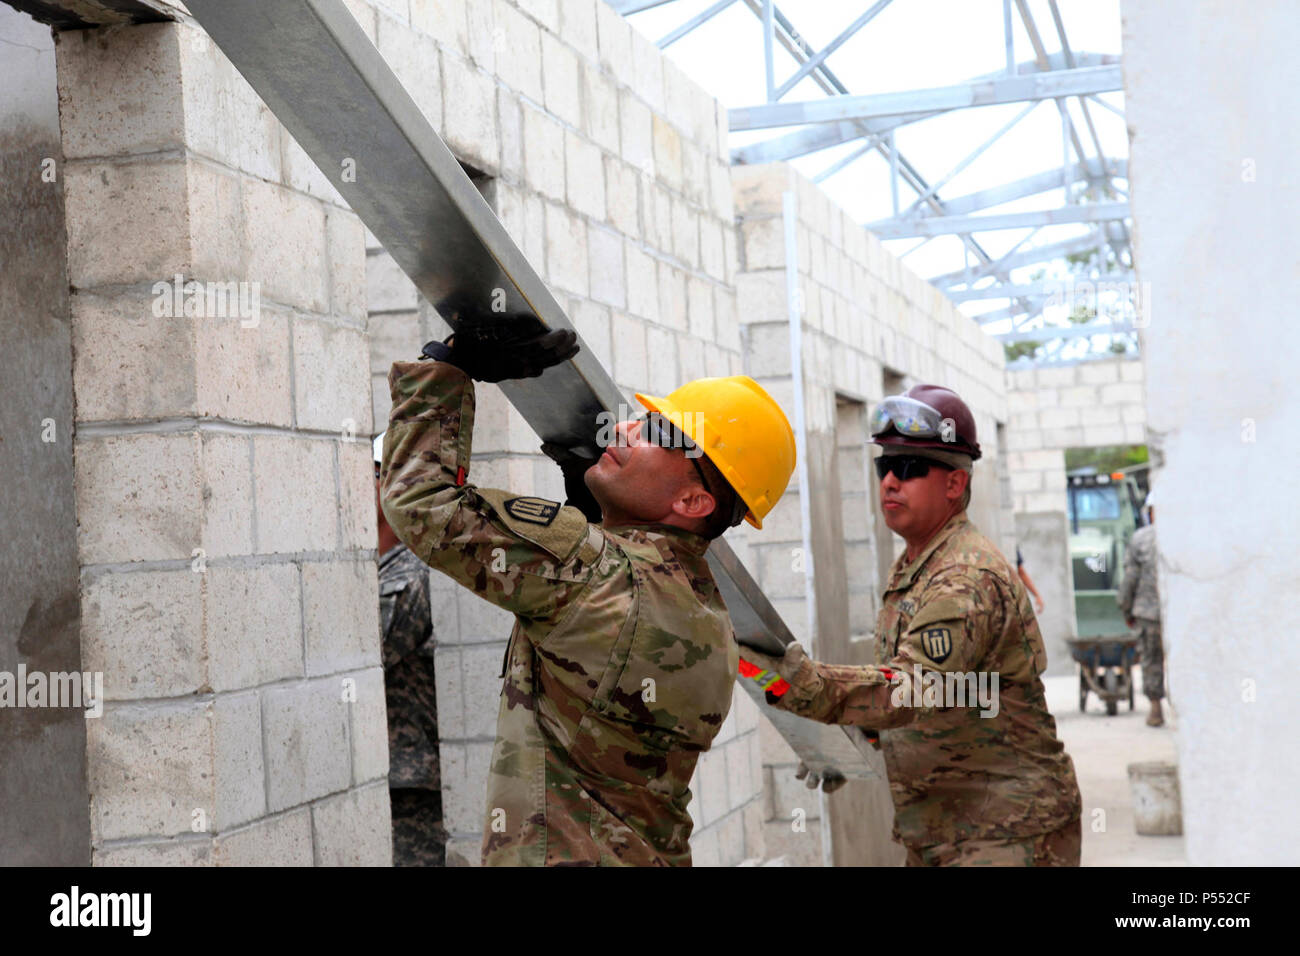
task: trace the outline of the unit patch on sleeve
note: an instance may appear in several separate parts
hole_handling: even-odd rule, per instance
[[[561,505],[554,501],[533,497],[515,497],[503,501],[504,508],[510,516],[518,520],[543,526],[549,526],[561,509]]]
[[[942,664],[950,655],[952,651],[952,639],[950,630],[946,628],[930,628],[921,632],[920,637],[923,650],[936,664]]]

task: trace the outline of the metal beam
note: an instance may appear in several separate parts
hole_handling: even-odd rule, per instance
[[[999,269],[1004,272],[1045,261],[1057,259],[1065,256],[1079,254],[1096,248],[1098,241],[1095,233],[1091,232],[1083,235],[1028,249],[1021,253],[1012,254],[997,262]],[[952,285],[971,283],[989,275],[989,272],[960,270],[928,278],[928,282],[942,289]]]
[[[799,67],[794,74],[777,88],[773,99],[778,100],[798,83],[819,67],[827,57],[841,46],[887,6],[893,0],[879,0],[834,39]]]
[[[965,233],[1026,227],[1119,220],[1131,215],[1128,202],[1106,202],[1057,208],[1059,209],[975,216],[941,216],[879,221],[864,225],[882,239],[892,239]]]
[[[186,0],[189,11],[427,299],[436,305],[449,295],[480,304],[503,298],[506,311],[534,314],[549,328],[573,328],[552,294],[341,0]],[[593,448],[600,416],[618,409],[626,397],[588,347],[572,360],[547,369],[540,378],[500,383],[503,392],[543,441]],[[708,558],[740,639],[778,654],[793,638],[774,608],[722,538],[709,547]],[[870,750],[859,728],[829,727],[769,707],[768,717],[805,762],[852,776],[878,777]],[[755,683],[746,681],[746,691],[762,696]]]
[[[1105,335],[1120,335],[1136,331],[1131,323],[1118,323],[1102,326],[1095,326],[1091,324],[1076,325],[1067,327],[1042,327],[1038,329],[1003,333],[989,333],[991,337],[1007,343],[1025,341],[1042,341],[1072,339]]]
[[[994,79],[935,88],[882,94],[850,95],[792,103],[773,103],[729,110],[729,128],[734,131],[900,115],[920,111],[978,107],[1119,90],[1123,88],[1122,68],[1118,66],[1098,67],[1054,71],[1011,77],[1000,74]]]
[[[688,34],[733,4],[736,0],[719,0],[715,4],[664,36],[656,43],[659,49],[663,50],[677,40]]]
[[[1051,296],[1068,295],[1072,287],[1084,287],[1090,284],[1094,286],[1101,284],[1134,284],[1137,276],[1132,272],[1108,273],[1096,278],[1084,279],[1073,277],[1040,280],[1036,282],[1020,284],[997,284],[976,289],[945,292],[946,296],[955,303],[976,300],[1045,295]]]
[[[956,197],[945,198],[944,204],[949,212],[955,215],[967,214],[1059,188],[1061,181],[1061,171],[1053,169],[1021,179]],[[1085,181],[1112,177],[1127,178],[1127,161],[1122,159],[1109,162],[1103,169],[1096,159],[1090,159],[1086,165],[1076,163],[1073,168],[1074,181]]]

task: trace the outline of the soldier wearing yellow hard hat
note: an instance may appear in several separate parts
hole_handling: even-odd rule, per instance
[[[730,709],[739,660],[732,624],[705,557],[710,541],[745,518],[759,528],[787,487],[795,462],[795,437],[779,405],[754,380],[741,376],[693,381],[663,397],[637,396],[648,410],[643,418],[616,423],[595,460],[573,449],[543,446],[563,469],[569,504],[472,484],[469,474],[475,379],[490,381],[532,376],[577,351],[572,332],[497,334],[490,343],[477,343],[470,323],[447,342],[426,345],[426,361],[395,364],[389,377],[393,400],[381,471],[383,509],[391,527],[420,559],[516,617],[503,668],[504,679],[484,817],[482,856],[485,865],[690,865],[690,780],[700,753],[709,748]]]

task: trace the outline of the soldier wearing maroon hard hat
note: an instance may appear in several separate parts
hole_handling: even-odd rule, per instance
[[[872,441],[882,449],[875,461],[884,522],[907,542],[906,552],[893,564],[876,625],[875,666],[830,665],[809,659],[797,642],[775,659],[742,646],[742,655],[756,665],[778,672],[791,686],[780,698],[769,694],[768,703],[825,723],[854,724],[878,733],[886,763],[895,810],[894,837],[907,848],[908,865],[1078,865],[1080,853],[1080,797],[1072,761],[1057,738],[1040,677],[1047,664],[1042,638],[1024,585],[999,551],[966,517],[974,462],[981,457],[973,413],[954,391],[937,385],[917,385],[902,395],[885,398],[871,418]]]

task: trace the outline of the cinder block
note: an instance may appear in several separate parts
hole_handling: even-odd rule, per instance
[[[720,851],[720,857],[719,866],[732,867],[739,865],[745,857],[743,816],[739,811],[732,811],[717,824],[718,840]]]
[[[655,175],[655,151],[652,127],[652,115],[650,109],[640,100],[627,90],[620,90],[620,126],[622,159],[649,175]]]
[[[612,362],[610,310],[584,299],[576,298],[571,300],[568,314],[581,339],[582,347],[594,355],[604,368],[611,368]]]
[[[631,49],[631,28],[629,22],[605,3],[595,3],[596,12],[599,59],[602,67],[614,76],[624,86],[634,85],[635,79]]]
[[[498,76],[508,86],[538,103],[543,102],[543,51],[541,33],[536,24],[508,3],[493,4],[495,27],[493,34],[494,52]]]
[[[327,440],[258,435],[254,439],[254,480],[258,549],[262,553],[292,553],[302,551],[334,551],[338,540],[338,495],[334,470],[334,443]]]
[[[241,824],[265,814],[266,808],[259,699],[255,692],[233,695],[218,695],[211,704],[214,796],[210,812],[209,826],[219,832]]]
[[[674,254],[692,269],[697,268],[699,257],[699,215],[688,203],[675,198],[672,202],[672,230]]]
[[[525,168],[528,182],[536,189],[550,198],[563,202],[565,198],[565,176],[564,129],[558,122],[545,113],[526,103],[522,105],[523,115],[525,151]]]
[[[201,547],[205,559],[251,553],[253,549],[253,518],[249,502],[253,500],[249,437],[204,431],[200,437],[199,475],[202,483],[201,489],[203,516]],[[198,557],[192,546],[187,556],[192,559]]]
[[[621,308],[626,307],[627,297],[623,253],[624,241],[619,234],[592,226],[587,231],[588,241],[591,296],[601,302]]]
[[[548,205],[546,209],[546,258],[548,275],[553,283],[563,289],[584,296],[588,294],[588,260],[585,222],[558,206]]]
[[[630,241],[625,245],[626,267],[627,307],[632,314],[648,318],[658,317],[659,312],[659,287],[656,261]]]
[[[766,845],[764,837],[764,820],[763,805],[761,800],[756,800],[745,807],[742,812],[745,858],[752,860],[763,860],[767,858]]]
[[[1112,384],[1120,381],[1119,363],[1112,361],[1083,363],[1078,368],[1079,379],[1083,384],[1094,385]]]
[[[87,722],[87,761],[92,839],[96,842],[139,836],[166,836],[191,833],[195,810],[202,810],[211,819],[213,796],[212,730],[211,707],[208,703],[187,701],[176,704],[107,705],[101,718]]]
[[[604,163],[606,198],[606,211],[609,222],[623,233],[635,237],[639,232],[638,172],[615,157],[604,157]]]
[[[211,567],[205,573],[205,614],[208,679],[213,690],[222,691],[241,689],[303,675],[303,657],[298,575],[297,567],[288,563],[253,567]]]
[[[791,368],[790,335],[788,327],[778,323],[764,323],[747,325],[744,333],[746,365],[749,374],[754,377],[781,376],[789,375]]]
[[[547,29],[553,33],[559,33],[560,27],[559,0],[517,0],[519,8],[533,17]]]
[[[737,216],[747,218],[766,216],[780,216],[783,212],[783,194],[793,186],[793,169],[787,165],[765,164],[730,166],[734,207]]]
[[[293,322],[293,345],[295,372],[295,398],[296,420],[300,427],[341,433],[370,434],[369,354],[364,333],[299,316]]]
[[[387,252],[381,249],[367,255],[365,263],[366,279],[366,299],[368,311],[371,316],[377,313],[398,311],[409,312],[418,309],[419,294],[413,283]]]
[[[599,0],[566,0],[564,4],[559,4],[560,23],[556,32],[576,48],[582,57],[589,61],[595,62],[598,58],[598,38],[596,20],[596,8],[599,4]]]
[[[603,158],[599,148],[572,131],[565,131],[565,158],[568,202],[570,207],[595,219],[605,219],[605,192],[603,180]]]
[[[652,116],[652,125],[654,168],[660,180],[673,190],[681,192],[683,183],[682,156],[682,146],[679,133],[674,127],[655,112]]]
[[[280,149],[281,181],[285,185],[340,207],[346,207],[346,203],[327,177],[301,147],[287,130],[280,127]],[[342,163],[350,157],[339,157],[340,169]],[[377,239],[373,244],[378,245]]]
[[[365,230],[357,216],[349,210],[326,207],[326,225],[331,284],[330,297],[330,313],[336,320],[363,330],[366,324],[367,257],[365,247]]]
[[[387,710],[383,668],[377,664],[367,669],[336,677],[341,685],[343,680],[350,679],[355,682],[355,700],[349,703],[353,785],[358,786],[370,781],[386,781],[388,777],[389,763]]]
[[[496,184],[498,192],[506,180],[520,182],[524,179],[524,150],[521,100],[502,86],[497,92],[497,100],[500,129],[501,146],[499,178]]]
[[[184,162],[178,160],[117,165],[106,163],[72,163],[63,168],[65,218],[68,247],[68,282],[77,289],[99,285],[169,280],[175,273],[189,273],[193,259],[189,230],[190,195]]]
[[[615,310],[613,317],[614,349],[614,377],[618,383],[640,388],[648,381],[646,330],[643,323]]]
[[[722,226],[717,220],[707,215],[702,215],[698,217],[699,223],[699,258],[700,268],[710,277],[720,282],[725,280],[726,272]]]
[[[466,646],[462,649],[461,664],[465,706],[465,733],[467,737],[492,739],[496,735],[502,680],[500,674],[504,648],[495,643]]]
[[[176,23],[149,23],[128,31],[85,30],[60,34],[56,56],[62,149],[65,160],[152,151],[175,147],[184,142],[184,112],[180,65],[181,28]]]
[[[578,57],[571,48],[550,33],[543,33],[541,40],[541,57],[545,94],[545,105],[548,111],[575,128],[583,127],[580,90],[580,66]]]
[[[439,735],[441,740],[463,741],[468,735],[466,729],[466,704],[461,660],[464,648],[445,642],[446,630],[435,625],[435,634],[439,642],[435,649],[435,672],[438,708]],[[443,775],[445,780],[446,771],[444,766]]]
[[[679,348],[677,339],[672,332],[652,325],[647,331],[649,387],[654,394],[665,395],[674,390],[681,382],[678,371],[677,354]]]
[[[472,63],[489,73],[495,72],[496,67],[494,45],[494,16],[495,4],[481,2],[471,3],[467,1],[467,42],[469,58]]]
[[[342,441],[337,444],[339,483],[338,507],[341,533],[338,548],[344,551],[361,551],[373,548],[377,539],[377,509],[375,501],[373,461],[370,444],[363,431],[353,441]]]
[[[311,810],[313,838],[317,866],[392,866],[392,838],[390,798],[386,782],[337,795],[314,805]]]
[[[333,676],[317,680],[267,688],[261,691],[262,720],[269,810],[275,812],[349,788],[352,779],[348,711],[349,704],[344,700],[340,681]]]
[[[1042,408],[1038,414],[1040,427],[1044,429],[1053,429],[1066,428],[1080,424],[1080,414],[1078,408],[1058,408]]]
[[[432,37],[444,47],[462,56],[468,53],[467,35],[468,31],[466,5],[469,0],[410,0],[410,21],[413,28]]]
[[[197,414],[231,420],[288,427],[292,422],[292,395],[290,373],[289,323],[285,313],[277,309],[261,307],[254,318],[206,318],[194,320],[196,396]],[[134,386],[123,391],[129,395],[135,390]]]
[[[496,91],[494,79],[463,60],[446,53],[442,56],[444,100],[449,105],[445,112],[444,130],[447,144],[457,157],[486,172],[494,173],[498,169],[500,144],[497,136]]]
[[[443,801],[444,827],[451,833],[462,835],[481,833],[487,808],[484,800],[493,744],[489,743],[450,743],[444,738],[440,748],[440,769],[443,785]]]
[[[657,316],[658,324],[682,331],[687,329],[686,272],[665,261],[659,261],[658,266],[659,288],[659,312]]]
[[[692,276],[687,279],[687,307],[688,327],[691,335],[709,341],[715,341],[716,333],[714,321],[714,298],[712,285],[705,280]]]
[[[584,94],[586,105],[586,132],[590,139],[607,151],[617,156],[620,150],[620,136],[618,112],[618,90],[614,83],[594,65],[586,63],[583,67]]]
[[[311,813],[309,809],[303,808],[270,819],[257,821],[249,826],[227,834],[218,835],[214,842],[214,857],[218,866],[287,866],[304,867],[313,865]]]
[[[1036,492],[1042,489],[1042,472],[1013,472],[1010,477],[1013,493],[1025,493]]]
[[[746,270],[783,269],[786,262],[785,241],[782,218],[745,219],[739,226],[743,242],[744,262]],[[806,268],[807,259],[801,256],[801,265]]]
[[[376,12],[381,18],[386,15],[397,20],[402,25],[409,27],[409,0],[368,0],[376,8]]]
[[[1095,405],[1097,406],[1081,408],[1081,424],[1085,426],[1109,425],[1122,424],[1122,412],[1127,414],[1129,407],[1125,405],[1123,409],[1111,406]]]
[[[380,644],[378,611],[379,599],[376,566],[372,561],[343,560],[328,562],[305,562],[302,566],[303,650],[307,676],[312,677],[372,667],[380,662]]]
[[[1125,443],[1125,427],[1120,425],[1113,425],[1109,426],[1087,426],[1083,428],[1084,437],[1083,444],[1089,446],[1120,445]]]
[[[761,789],[755,790],[753,786],[753,777],[750,766],[751,754],[747,739],[737,738],[726,745],[725,749],[728,780],[729,810],[734,810],[761,796]]]
[[[75,460],[79,550],[81,564],[190,558],[192,549],[202,547],[201,475],[196,434],[131,434],[94,439],[77,439]]]
[[[709,189],[710,185],[706,162],[703,152],[683,135],[681,139],[681,147],[683,183],[682,187],[685,198],[695,206],[707,211],[710,207]]]
[[[106,574],[89,580],[82,586],[81,641],[83,670],[104,673],[104,695],[106,700],[169,697],[195,693],[205,682],[205,664],[202,635],[201,575],[187,569],[175,571],[143,571],[121,574]]]
[[[234,67],[216,44],[197,26],[183,22],[177,25],[179,46],[181,86],[183,90],[185,141],[189,151],[260,178],[277,182],[281,176],[281,142],[280,125],[270,110]],[[123,112],[134,113],[134,109],[126,107]],[[238,122],[230,122],[232,116],[239,118]]]
[[[1138,383],[1123,383],[1114,385],[1102,386],[1101,391],[1101,403],[1109,405],[1132,404],[1145,405],[1145,398],[1142,385]]]
[[[663,70],[664,56],[655,43],[638,31],[633,29],[631,36],[631,48],[633,72],[633,87],[642,100],[657,114],[662,114],[665,108]]]
[[[736,274],[737,306],[741,325],[769,322],[784,322],[788,320],[788,310],[785,269],[760,271]]]
[[[722,866],[720,839],[718,831],[712,828],[702,829],[697,829],[692,835],[690,842],[693,867],[718,867]]]
[[[534,194],[510,186],[503,182],[497,182],[497,214],[507,231],[522,250],[530,263],[540,272],[545,272],[545,244],[544,201]],[[561,164],[561,180],[563,169]]]
[[[722,347],[739,355],[742,349],[735,291],[728,285],[715,285],[713,289],[714,293],[714,321],[716,342]]]
[[[70,298],[73,339],[73,370],[78,422],[192,415],[196,401],[195,361],[191,345],[193,329],[204,321],[170,314],[175,311],[171,282],[159,282],[154,297],[125,294],[105,296],[75,290]]]
[[[135,843],[106,847],[92,847],[92,866],[96,868],[103,867],[195,867],[215,865],[212,839],[204,835],[190,833],[176,839],[147,843]]]
[[[275,184],[246,178],[241,184],[242,208],[247,232],[248,280],[259,283],[262,297],[314,312],[323,313],[329,310],[328,265],[324,209],[316,200]]]
[[[1144,378],[1144,365],[1142,361],[1135,361],[1129,360],[1120,363],[1120,369],[1121,381],[1126,382],[1141,382]]]
[[[1094,387],[1085,385],[1064,388],[1060,389],[1060,402],[1063,407],[1086,409],[1090,407],[1095,407],[1099,391]]]

